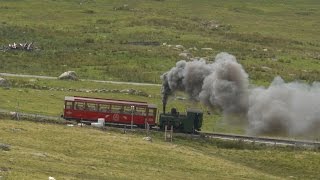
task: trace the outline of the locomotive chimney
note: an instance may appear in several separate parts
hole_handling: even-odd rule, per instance
[[[166,107],[166,103],[163,103],[163,114],[165,114]]]

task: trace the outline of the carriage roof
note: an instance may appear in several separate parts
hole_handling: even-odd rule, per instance
[[[65,99],[65,101],[83,102],[101,103],[102,104],[110,104],[123,105],[134,106],[147,107],[152,108],[156,108],[158,107],[154,104],[149,104],[146,102],[134,101],[122,100],[110,99],[96,98],[90,97],[72,96],[66,96]]]

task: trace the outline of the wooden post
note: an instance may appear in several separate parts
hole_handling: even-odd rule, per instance
[[[165,141],[167,141],[167,125],[165,125]]]
[[[171,141],[172,143],[173,135],[173,125],[171,125],[171,129],[170,134]]]
[[[134,106],[131,106],[131,131],[133,128],[133,116]]]
[[[126,123],[124,126],[123,133],[126,134],[126,125],[127,127]]]
[[[173,129],[173,126],[171,126],[170,133],[170,142],[172,142]]]
[[[165,125],[165,140],[166,142],[169,134],[170,142],[172,142],[173,138],[173,125],[171,125],[171,128],[168,135],[168,127],[169,126]]]
[[[149,137],[149,133],[150,127],[148,123],[146,123],[146,136]]]

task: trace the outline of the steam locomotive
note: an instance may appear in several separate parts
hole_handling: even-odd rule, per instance
[[[203,119],[203,113],[198,109],[187,109],[186,114],[181,114],[174,108],[172,108],[170,113],[166,113],[165,108],[165,103],[163,106],[163,112],[159,116],[158,122],[156,122],[156,117],[158,113],[156,105],[145,102],[123,100],[107,99],[87,97],[75,96],[66,96],[64,102],[64,108],[62,117],[67,120],[71,120],[91,122],[96,122],[100,118],[105,118],[105,124],[116,124],[133,125],[144,128],[146,125],[153,126],[159,126],[163,130],[166,126],[170,128],[172,127],[174,131],[188,133],[193,133],[201,130],[202,123]]]

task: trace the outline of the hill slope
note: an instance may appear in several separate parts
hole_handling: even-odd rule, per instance
[[[124,0],[69,1],[53,0],[55,1],[20,0],[16,1],[1,1],[0,10],[0,46],[7,46],[14,43],[34,42],[39,50],[30,52],[20,51],[8,51],[0,53],[1,66],[0,71],[32,74],[57,76],[67,70],[76,70],[82,78],[160,83],[159,76],[173,66],[177,60],[182,58],[177,55],[185,50],[195,56],[210,58],[219,52],[225,51],[235,55],[249,73],[252,80],[259,82],[267,82],[273,79],[274,75],[281,75],[287,80],[299,79],[312,81],[317,79],[319,72],[319,30],[320,7],[317,0],[300,0],[280,2],[274,1],[260,1],[248,0],[234,1],[202,0],[198,1],[186,0],[163,1],[149,0],[128,1]],[[172,45],[172,47],[160,46],[164,43]],[[183,45],[185,48],[175,48],[175,45]],[[201,48],[213,48],[205,51]]]
[[[19,121],[12,121],[0,119],[0,141],[11,146],[9,151],[0,150],[0,175],[8,179],[45,179],[52,176],[58,179],[121,179],[125,178],[134,179],[228,179],[240,178],[251,179],[278,179],[291,177],[304,178],[316,178],[319,174],[318,167],[320,156],[318,152],[283,149],[266,148],[249,151],[245,148],[226,149],[207,142],[185,140],[177,138],[174,143],[165,143],[155,134],[152,142],[144,141],[141,135],[123,134],[112,131],[101,131],[91,128],[71,127],[59,125],[53,125]]]

